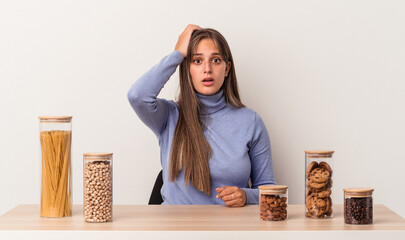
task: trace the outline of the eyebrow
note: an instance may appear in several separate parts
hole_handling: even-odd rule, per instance
[[[200,53],[196,53],[191,56],[201,56],[204,54]],[[213,56],[217,55],[221,56],[221,54],[219,53],[212,53],[211,56]]]

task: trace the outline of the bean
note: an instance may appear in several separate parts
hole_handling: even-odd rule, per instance
[[[284,196],[281,200],[279,195],[266,195],[262,194],[260,198],[260,215],[262,220],[269,221],[278,221],[285,220],[287,217],[287,206],[286,202],[287,200]]]
[[[112,168],[110,162],[102,161],[92,161],[84,164],[84,215],[85,221],[90,222],[108,222],[112,221]]]
[[[371,224],[373,221],[373,208],[372,197],[362,197],[358,198],[347,198],[345,199],[344,208],[345,209],[344,214],[345,223],[350,224]]]

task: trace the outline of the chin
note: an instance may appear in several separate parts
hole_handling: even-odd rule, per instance
[[[216,89],[204,89],[200,90],[197,90],[197,92],[203,95],[211,95],[216,94],[219,90],[220,89],[214,90]]]

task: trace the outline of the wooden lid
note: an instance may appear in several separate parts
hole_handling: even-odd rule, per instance
[[[72,116],[39,116],[40,122],[64,122],[68,123],[71,122],[72,118]]]
[[[305,153],[312,154],[333,154],[334,152],[334,150],[305,150]]]
[[[260,190],[272,192],[276,192],[285,193],[287,191],[288,187],[289,186],[281,185],[262,185],[258,187]]]
[[[374,190],[373,188],[358,187],[356,188],[344,188],[343,190],[345,194],[346,195],[352,197],[360,197],[371,196],[371,195]]]
[[[90,159],[95,160],[93,159],[102,160],[107,160],[112,158],[113,153],[83,153],[84,158],[86,159]]]
[[[331,158],[334,152],[334,150],[305,150],[305,153],[308,157],[313,158]]]

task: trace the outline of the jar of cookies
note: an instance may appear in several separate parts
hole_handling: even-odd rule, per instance
[[[282,221],[287,219],[287,208],[288,202],[287,191],[288,187],[283,185],[263,185],[259,187],[259,195],[260,193],[259,200],[260,218],[265,221]]]
[[[83,212],[85,221],[95,223],[108,222],[112,222],[112,209],[113,203],[112,188],[113,184],[112,169],[112,153],[84,153],[83,156],[83,197],[84,204],[83,205]]]
[[[369,224],[373,223],[373,205],[372,192],[375,190],[372,188],[344,188],[344,219],[345,223],[350,224]]]
[[[306,216],[313,218],[323,218],[332,217],[333,212],[332,207],[332,198],[331,198],[333,182],[332,181],[333,172],[332,168],[333,156],[334,151],[330,150],[307,150],[305,153],[305,192]]]
[[[39,116],[40,124],[41,166],[41,193],[40,216],[43,217],[64,217],[72,215],[71,166],[72,121],[72,116]]]

